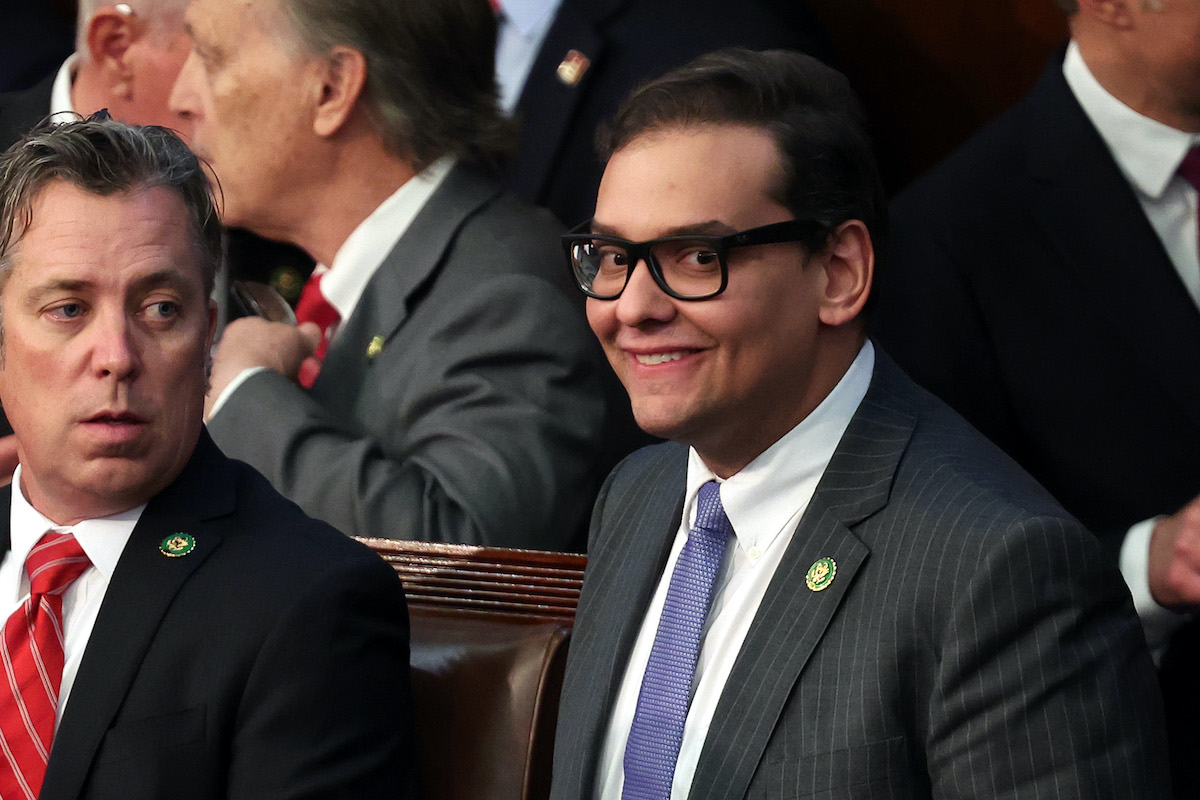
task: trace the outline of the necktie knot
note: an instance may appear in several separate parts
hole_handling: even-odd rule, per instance
[[[1200,192],[1200,144],[1191,148],[1185,156],[1178,169],[1178,174],[1191,184],[1195,188]]]
[[[340,314],[325,296],[320,285],[325,273],[315,273],[310,276],[302,290],[295,312],[298,322],[315,322],[325,332],[340,320]]]
[[[82,574],[90,565],[90,561],[75,538],[73,533],[50,531],[43,536],[29,553],[25,565],[30,582],[31,597],[59,593]]]
[[[719,539],[722,546],[733,532],[732,526],[723,508],[719,494],[720,484],[715,481],[708,481],[700,489],[697,496],[697,510],[695,522],[692,533]]]

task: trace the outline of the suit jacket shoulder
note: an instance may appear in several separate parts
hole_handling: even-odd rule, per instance
[[[1129,599],[1095,541],[1013,462],[933,397],[914,386],[879,350],[875,376],[815,493],[769,586],[718,703],[698,762],[691,799],[844,796],[862,798],[1004,797],[1167,796],[1157,683]],[[684,450],[669,446],[638,454],[612,475],[596,507],[591,555],[563,690],[553,796],[558,800],[592,796],[596,765],[615,692],[682,508]],[[836,562],[835,579],[820,592],[805,588],[807,570],[822,557]]]
[[[244,383],[209,424],[215,438],[227,452],[258,467],[283,493],[348,534],[552,549],[577,548],[590,500],[600,480],[600,454],[607,409],[603,357],[584,320],[580,301],[565,297],[568,271],[556,238],[561,229],[548,215],[503,195],[495,182],[462,164],[451,171],[372,278],[351,317],[340,328],[313,389],[307,393],[278,374],[259,374]],[[264,418],[261,408],[278,410]]]
[[[1030,95],[893,202],[893,238],[880,276],[875,333],[905,369],[1011,454],[1089,527],[1117,546],[1130,524],[1178,508],[1200,488],[1200,466],[1181,444],[1200,434],[1200,376],[1177,366],[1200,356],[1200,316],[1129,185],[1067,85],[1056,59]]]
[[[205,435],[184,472],[146,507],[122,555],[105,596],[54,743],[41,797],[45,800],[170,797],[185,800],[276,797],[404,797],[413,789],[411,702],[407,683],[408,635],[403,592],[392,570],[369,550],[304,515],[247,466],[227,460]],[[193,548],[176,557],[168,556],[167,540],[188,536]]]

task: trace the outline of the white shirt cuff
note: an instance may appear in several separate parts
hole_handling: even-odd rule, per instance
[[[1149,585],[1148,572],[1150,543],[1154,528],[1161,516],[1137,523],[1130,528],[1123,541],[1119,558],[1119,567],[1130,591],[1152,655],[1157,663],[1161,657],[1171,635],[1189,619],[1189,614],[1174,611],[1163,607],[1153,599]]]
[[[208,417],[210,419],[216,416],[220,409],[232,394],[238,388],[250,377],[260,372],[267,371],[267,367],[258,366],[244,369],[227,385],[214,402]]]

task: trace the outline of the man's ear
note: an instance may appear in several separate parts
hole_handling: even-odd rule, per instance
[[[132,92],[132,72],[126,59],[129,48],[143,32],[144,25],[133,13],[124,13],[113,6],[101,6],[92,16],[87,24],[86,41],[89,61],[95,66],[104,87],[116,97],[127,100]]]
[[[1142,0],[1077,0],[1080,12],[1111,27],[1123,30],[1133,27],[1134,19],[1129,7],[1130,2],[1138,2]]]
[[[866,302],[872,286],[875,258],[872,240],[865,224],[858,220],[850,220],[841,224],[829,237],[827,247],[819,254],[824,262],[821,266],[825,271],[825,279],[819,314],[822,323],[831,326],[840,326],[858,317]]]
[[[340,45],[332,48],[326,56],[323,71],[320,75],[319,95],[314,120],[314,132],[323,137],[331,136],[344,125],[351,115],[365,87],[366,75],[365,56],[356,49]]]

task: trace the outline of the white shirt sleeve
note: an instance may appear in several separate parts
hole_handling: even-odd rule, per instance
[[[1170,610],[1158,604],[1152,597],[1148,579],[1149,548],[1154,527],[1161,517],[1156,517],[1134,524],[1126,534],[1120,551],[1119,567],[1130,591],[1150,649],[1156,663],[1160,660],[1171,635],[1190,618],[1190,614]]]
[[[215,417],[225,402],[248,378],[269,368],[259,366],[257,367],[251,367],[243,370],[230,382],[216,399],[210,412],[208,418]]]

